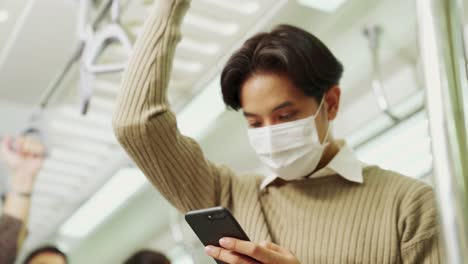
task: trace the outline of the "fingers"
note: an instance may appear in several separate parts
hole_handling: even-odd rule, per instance
[[[260,246],[262,246],[269,249],[280,253],[287,254],[291,254],[291,252],[289,250],[285,249],[282,247],[278,245],[271,242],[265,241],[264,241],[260,243]]]
[[[32,157],[40,157],[44,156],[45,152],[45,148],[37,139],[30,137],[21,137],[17,138],[16,143],[17,152],[22,155]]]
[[[235,252],[240,254],[249,256],[263,263],[276,263],[278,259],[281,259],[281,255],[276,251],[272,250],[267,247],[260,245],[247,241],[240,240],[232,238],[222,238],[220,241],[220,245],[224,248]]]
[[[219,247],[209,246],[205,248],[207,254],[218,260],[228,263],[258,263],[281,264],[298,264],[299,262],[295,256],[288,250],[280,246],[270,242],[264,242],[257,244],[249,241],[245,241],[233,238],[223,238],[219,241],[222,248]]]
[[[45,155],[46,150],[44,145],[37,139],[33,137],[20,137],[14,138],[10,136],[5,136],[1,143],[1,152],[5,155],[14,155],[18,154],[22,156],[31,157],[41,157]]]
[[[293,263],[297,264],[299,263],[297,259],[291,251],[274,243],[266,241],[260,243],[260,245],[273,251],[277,252],[282,256],[281,260],[277,260],[276,262],[270,262],[273,263]]]
[[[260,263],[252,259],[248,259],[247,257],[241,255],[223,248],[212,246],[206,246],[205,249],[206,254],[216,259],[224,262],[230,264],[258,264]]]
[[[15,150],[18,154],[22,154],[24,153],[23,149],[24,149],[23,145],[24,147],[25,138],[23,137],[17,137],[12,144],[12,147],[13,145]]]

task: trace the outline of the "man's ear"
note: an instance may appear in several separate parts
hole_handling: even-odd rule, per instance
[[[329,122],[330,121],[334,120],[336,118],[339,108],[341,92],[341,90],[339,86],[335,85],[327,91],[324,95],[324,99],[326,104],[326,109]]]

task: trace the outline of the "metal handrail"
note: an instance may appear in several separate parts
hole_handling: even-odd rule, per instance
[[[433,177],[441,223],[442,239],[445,251],[445,263],[460,264],[468,262],[468,123],[468,75],[466,67],[466,54],[463,40],[462,1],[452,0],[416,0],[420,50],[423,61],[426,95],[426,100],[430,129],[434,168]]]
[[[112,43],[119,42],[128,54],[131,52],[132,44],[128,35],[119,22],[120,14],[120,0],[112,0],[111,9],[110,7],[112,21],[110,24],[106,25],[100,30],[94,33],[88,41],[83,54],[83,60],[86,70],[94,74],[98,74],[119,72],[125,69],[126,63],[101,64],[99,65],[95,64],[97,59],[108,46]]]
[[[86,21],[88,16],[88,7],[87,3],[80,2],[80,7],[78,21],[78,30],[79,34],[78,41],[75,45],[75,49],[66,62],[64,66],[61,71],[57,74],[44,93],[40,100],[39,107],[41,109],[45,109],[48,105],[53,95],[57,92],[66,76],[73,66],[73,65],[79,61],[83,52],[85,44],[85,40],[86,32],[91,30],[89,26]],[[96,28],[102,21],[111,8],[112,0],[108,0],[103,5],[98,12],[91,25],[91,28]],[[84,1],[89,1],[87,0],[81,0]]]
[[[382,30],[380,26],[375,25],[364,28],[364,34],[368,40],[372,58],[372,66],[373,70],[372,77],[372,88],[378,104],[381,110],[396,123],[402,120],[396,115],[392,110],[388,99],[385,93],[382,78],[380,67],[380,60],[379,55],[380,41]]]
[[[132,48],[132,44],[127,33],[125,31],[119,22],[120,14],[120,0],[112,0],[110,9],[112,22],[93,34],[88,34],[89,38],[86,40],[81,59],[80,76],[81,111],[83,115],[87,113],[93,93],[93,83],[95,75],[102,74],[106,74],[122,72],[126,67],[127,62],[119,63],[96,64],[97,59],[110,44],[117,42],[119,42],[128,54],[130,54]]]

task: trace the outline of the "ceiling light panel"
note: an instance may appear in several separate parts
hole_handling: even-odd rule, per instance
[[[81,166],[90,167],[94,167],[99,165],[100,163],[100,157],[96,155],[83,155],[74,151],[61,148],[56,147],[58,148],[52,148],[48,158],[62,162],[76,164]]]
[[[111,96],[116,96],[118,93],[119,89],[119,85],[118,85],[115,83],[110,81],[99,79],[95,81],[94,86],[95,91],[102,93],[107,94]]]
[[[90,233],[95,228],[104,221],[121,205],[148,183],[146,178],[140,170],[135,168],[125,168],[120,170],[96,193],[69,218],[60,229],[61,234],[68,237],[83,237]]]
[[[346,0],[298,0],[299,4],[312,8],[327,12],[333,12],[337,10],[340,6],[346,2]]]
[[[8,11],[4,10],[5,9],[0,9],[0,23],[3,23],[7,21],[9,17],[9,15]]]
[[[85,155],[91,154],[98,156],[107,156],[115,149],[111,145],[105,142],[97,142],[94,140],[88,140],[80,138],[74,138],[71,140],[67,138],[61,137],[54,138],[55,147],[61,147],[80,154]]]
[[[67,163],[62,162],[50,159],[47,159],[44,163],[42,169],[42,170],[47,172],[48,170],[55,171],[59,171],[69,173],[73,175],[79,175],[85,177],[91,176],[93,172],[93,170],[85,167],[73,164]],[[67,175],[62,176],[66,178]]]
[[[229,23],[207,18],[199,14],[192,13],[188,13],[185,17],[184,24],[193,27],[213,33],[224,36],[231,36],[239,30],[239,26],[235,23]]]
[[[244,15],[251,15],[257,12],[260,8],[260,4],[258,1],[248,0],[235,1],[227,0],[200,0],[203,2],[226,10],[232,12],[238,13]]]
[[[93,96],[90,103],[90,109],[96,108],[98,109],[106,112],[111,113],[114,111],[115,104],[115,100],[114,99],[104,98],[100,96]],[[116,85],[118,86],[117,82]]]
[[[100,128],[92,127],[88,125],[75,122],[71,120],[55,120],[51,122],[51,126],[54,130],[54,132],[59,134],[71,136],[73,138],[84,138],[94,140],[97,142],[113,143],[118,144],[114,134],[112,130],[109,130]]]
[[[173,69],[176,71],[180,71],[190,73],[195,73],[200,71],[202,67],[202,65],[200,62],[183,60],[181,59],[174,59],[173,64]]]
[[[82,115],[77,107],[70,105],[66,105],[61,108],[56,119],[60,120],[60,116],[61,117],[68,121],[72,120],[80,123],[84,125],[90,125],[94,127],[98,126],[99,127],[110,130],[112,129],[112,124],[111,122],[112,118],[111,114],[108,114],[100,112],[95,109],[90,109],[86,115]]]
[[[220,48],[219,44],[207,42],[200,41],[189,37],[183,37],[181,41],[177,47],[177,49],[184,51],[184,50],[190,52],[201,53],[207,55],[213,55],[219,52]]]
[[[53,186],[60,186],[62,185],[66,186],[70,186],[70,188],[79,188],[85,184],[87,182],[85,178],[72,177],[68,177],[63,175],[48,173],[46,174],[41,174],[39,179],[37,180],[45,184],[47,184]]]

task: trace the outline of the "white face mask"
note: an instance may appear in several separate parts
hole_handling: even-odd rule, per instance
[[[294,180],[306,176],[315,170],[328,143],[326,143],[330,129],[328,129],[325,137],[324,144],[320,143],[317,130],[315,123],[316,118],[320,112],[324,100],[322,100],[316,114],[306,118],[277,125],[248,129],[248,136],[251,144],[262,162],[277,176],[286,180]]]

